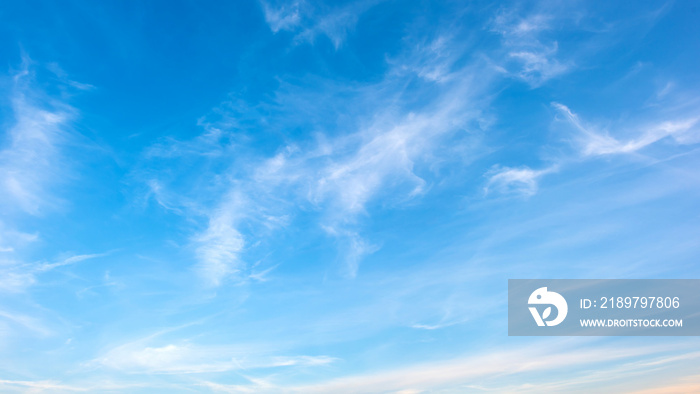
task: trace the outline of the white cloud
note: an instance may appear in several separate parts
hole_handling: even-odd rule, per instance
[[[356,277],[361,260],[366,256],[375,252],[380,249],[380,246],[371,243],[367,240],[363,238],[356,232],[347,230],[342,228],[338,229],[332,226],[323,226],[324,230],[329,234],[337,238],[341,241],[340,253],[342,253],[345,264],[345,273],[348,277],[352,278]]]
[[[409,114],[403,119],[383,119],[353,134],[326,141],[318,148],[303,152],[290,146],[281,153],[263,162],[253,173],[255,184],[249,192],[256,196],[263,194],[262,190],[276,195],[287,196],[292,200],[304,200],[325,212],[321,225],[325,228],[328,234],[338,238],[341,242],[348,276],[355,277],[361,258],[378,250],[376,245],[362,238],[354,228],[358,217],[367,215],[367,204],[379,196],[394,191],[393,198],[400,195],[404,199],[414,198],[422,194],[425,189],[426,181],[414,173],[415,163],[427,159],[440,144],[437,140],[459,127],[459,118],[450,118],[451,109],[425,114]]]
[[[359,15],[367,9],[366,2],[357,4],[355,4],[319,17],[316,22],[307,28],[303,29],[295,38],[296,42],[305,41],[313,44],[316,37],[321,34],[326,35],[331,41],[336,49],[339,49],[349,33],[354,27],[357,22]]]
[[[568,71],[569,67],[559,62],[555,57],[558,46],[555,41],[551,48],[545,48],[538,51],[533,51],[523,50],[508,53],[510,57],[521,62],[521,68],[518,72],[520,78],[535,86],[539,85],[545,81],[560,75]]]
[[[288,392],[319,393],[331,392],[338,393],[365,393],[388,392],[429,392],[437,390],[472,390],[480,386],[483,390],[499,392],[541,392],[541,388],[551,386],[554,391],[561,391],[564,387],[555,388],[563,384],[569,388],[591,384],[586,373],[576,377],[566,373],[567,367],[585,371],[585,366],[599,365],[612,362],[643,371],[655,371],[658,366],[644,363],[636,363],[639,357],[661,357],[656,362],[663,363],[673,363],[675,358],[661,358],[665,351],[671,350],[667,347],[651,346],[627,347],[595,346],[561,350],[570,347],[560,340],[556,344],[548,342],[546,346],[533,346],[505,351],[497,351],[444,362],[419,365],[363,375],[345,377],[314,385],[290,388]],[[506,379],[511,376],[536,373],[537,372],[550,372],[544,375],[550,377],[537,379],[533,384],[517,385],[509,385]],[[614,381],[619,375],[612,374],[605,377],[598,377],[603,381]],[[561,378],[555,371],[564,372]],[[696,352],[694,358],[700,357]]]
[[[36,94],[27,88],[24,79],[19,79],[12,100],[12,106],[15,123],[7,132],[7,144],[0,152],[0,183],[5,192],[0,196],[0,203],[7,209],[15,208],[33,215],[38,215],[48,206],[56,205],[57,201],[50,192],[51,186],[58,183],[63,179],[66,163],[60,148],[67,140],[66,128],[72,116],[72,109],[61,103],[53,103],[55,108],[45,108],[31,96]]]
[[[240,253],[243,249],[245,243],[242,234],[234,227],[240,219],[240,212],[244,211],[246,203],[241,195],[235,194],[224,201],[220,208],[210,213],[208,226],[205,231],[194,238],[197,248],[196,252],[199,263],[200,273],[210,285],[217,286],[226,278],[239,272],[243,264],[240,259]]]
[[[563,62],[557,58],[558,46],[558,41],[544,42],[541,33],[550,30],[555,19],[553,15],[540,12],[535,12],[530,15],[522,17],[512,10],[501,10],[493,19],[491,23],[491,30],[501,34],[504,48],[507,52],[507,57],[504,61],[506,69],[510,69],[509,73],[523,80],[534,87],[538,87],[548,80],[564,74],[572,68],[568,62]],[[508,65],[509,60],[515,61],[516,66]]]
[[[62,384],[59,382],[49,380],[33,381],[9,380],[4,380],[0,380],[0,388],[9,392],[37,393],[42,392],[52,392],[56,393],[65,392],[89,392],[90,388]]]
[[[263,1],[262,5],[265,16],[265,19],[273,33],[276,33],[281,30],[292,30],[296,28],[301,21],[300,8],[304,3],[300,1],[293,1],[281,4],[273,5],[268,2]]]
[[[489,177],[486,187],[484,189],[485,193],[497,192],[505,194],[518,194],[524,196],[533,196],[537,191],[539,178],[546,174],[556,171],[556,166],[554,166],[540,170],[534,170],[527,167],[516,168],[506,167],[500,167],[496,166],[485,175]]]
[[[54,380],[4,380],[0,379],[0,389],[2,392],[31,393],[45,393],[86,392],[90,393],[103,392],[134,392],[134,390],[153,389],[163,390],[166,389],[174,390],[181,389],[182,385],[178,385],[159,383],[115,383],[107,379],[99,378],[73,383],[66,383]]]
[[[607,130],[585,124],[578,115],[566,106],[560,103],[553,102],[552,106],[563,116],[565,122],[572,126],[575,132],[571,139],[582,156],[591,157],[608,155],[631,154],[667,138],[679,145],[700,143],[700,117],[695,116],[687,117],[682,117],[672,120],[651,121],[636,127],[624,126],[618,133],[627,135],[626,138],[612,136]],[[567,164],[568,158],[558,158],[558,164],[539,170],[534,170],[525,166],[517,168],[496,166],[486,173],[488,180],[484,190],[487,194],[495,191],[507,194],[518,194],[524,196],[531,196],[537,192],[539,179],[546,174],[557,171],[559,166]]]
[[[655,387],[640,389],[641,390],[630,391],[630,394],[683,394],[700,392],[700,374],[692,376],[685,376],[669,384],[663,384],[659,381],[651,385]]]
[[[22,331],[30,331],[35,334],[43,337],[52,335],[53,331],[47,327],[34,317],[18,313],[0,310],[0,318],[3,318],[22,328]]]
[[[36,241],[39,237],[37,233],[29,234],[31,233],[26,233],[9,228],[0,220],[0,253],[12,253],[30,243]]]
[[[559,103],[551,103],[561,113],[567,122],[575,128],[578,132],[574,139],[580,148],[581,153],[586,156],[599,156],[603,155],[633,153],[657,142],[667,137],[672,137],[677,144],[690,144],[700,142],[700,128],[698,124],[700,117],[692,117],[660,121],[639,126],[626,141],[611,136],[607,131],[598,129],[584,124],[577,115],[566,106]]]
[[[69,145],[76,142],[75,134],[70,130],[71,121],[76,117],[77,111],[64,102],[51,96],[36,88],[35,69],[31,60],[25,56],[21,70],[14,75],[10,95],[12,116],[9,128],[3,131],[4,143],[0,148],[0,188],[3,192],[0,196],[0,207],[4,212],[20,216],[24,215],[41,216],[61,205],[61,200],[53,190],[72,174],[68,151]],[[18,257],[21,250],[39,238],[38,232],[28,233],[20,230],[12,223],[0,222],[0,291],[11,292],[21,292],[36,282],[38,274],[99,255],[84,255],[74,256],[58,263],[24,263]],[[59,87],[64,94],[68,88],[84,90],[90,88],[67,79],[66,74],[54,63],[50,68],[60,79]]]
[[[310,202],[326,211],[322,223],[330,234],[345,239],[347,271],[352,278],[356,274],[360,258],[376,250],[376,245],[363,239],[355,229],[358,218],[368,216],[367,205],[382,196],[385,202],[399,203],[419,197],[427,190],[427,181],[417,174],[416,166],[425,166],[436,159],[439,149],[443,160],[450,159],[445,144],[454,140],[455,135],[480,113],[473,105],[472,97],[484,87],[473,81],[473,76],[463,71],[462,77],[437,99],[427,110],[396,115],[379,111],[370,124],[351,134],[332,139],[327,139],[317,148],[305,153],[289,148],[283,156],[277,156],[265,164],[264,179],[273,182],[292,182]],[[462,157],[455,160],[465,162],[473,158]],[[465,134],[464,138],[478,139],[478,135],[469,136]],[[489,76],[485,73],[481,82],[488,80]]]
[[[264,391],[275,391],[279,392],[283,389],[262,379],[256,379],[245,377],[253,384],[241,384],[237,385],[229,384],[222,384],[208,381],[204,381],[199,384],[200,386],[208,388],[214,392],[229,393],[254,393]]]
[[[404,95],[406,74],[400,65],[388,71],[384,81],[353,88],[351,97],[346,96],[347,87],[329,84],[318,91],[309,91],[308,87],[283,84],[274,107],[278,117],[265,116],[265,127],[293,128],[309,119],[299,119],[299,113],[328,113],[330,118],[341,118],[347,110],[358,112],[353,117],[356,123],[318,136],[316,140],[282,146],[275,154],[263,158],[242,148],[222,154],[234,132],[240,134],[241,130],[227,122],[221,125],[203,120],[204,135],[210,135],[213,128],[219,131],[216,138],[197,137],[191,141],[161,143],[146,152],[146,160],[177,160],[192,164],[192,151],[202,164],[191,179],[184,179],[174,174],[178,162],[169,161],[162,178],[150,169],[147,176],[149,192],[161,206],[176,213],[207,220],[207,227],[192,237],[200,270],[211,285],[219,285],[227,278],[245,279],[247,243],[252,247],[273,230],[284,227],[302,210],[320,212],[319,225],[338,240],[348,276],[353,277],[357,274],[361,259],[377,250],[379,244],[361,236],[361,223],[371,215],[372,204],[381,200],[383,207],[401,206],[422,196],[431,187],[426,177],[438,171],[442,162],[468,163],[479,154],[476,148],[481,135],[477,124],[481,119],[481,110],[487,101],[480,96],[488,87],[494,73],[480,59],[448,72],[453,83],[447,84],[441,79],[423,78],[432,98],[411,110],[403,108],[403,102],[414,99]],[[450,64],[443,69],[451,69],[456,55],[447,54],[440,60]],[[438,48],[450,47],[449,38],[437,38]],[[325,99],[335,94],[343,105]],[[417,58],[424,58],[424,47],[411,49],[421,53]],[[203,198],[201,190],[208,190],[207,196]],[[184,170],[189,173],[193,168],[187,165]]]
[[[53,73],[61,82],[63,84],[77,90],[82,91],[89,91],[97,88],[93,85],[86,83],[79,82],[71,79],[66,71],[62,69],[58,63],[52,62],[46,65],[46,69]],[[61,89],[65,94],[66,88]]]
[[[36,281],[35,275],[31,272],[26,272],[23,265],[13,261],[7,261],[7,260],[0,263],[0,274],[2,277],[0,280],[0,292],[16,293],[24,290],[35,283]]]
[[[329,10],[323,8],[318,4],[301,0],[294,0],[290,1],[261,1],[266,21],[273,33],[285,30],[295,33],[294,43],[308,42],[313,44],[317,36],[324,35],[330,39],[336,49],[341,47],[348,34],[354,27],[360,15],[379,1],[374,0],[356,1],[341,7],[336,7]]]
[[[54,263],[25,263],[9,259],[0,259],[0,292],[6,292],[13,293],[22,292],[37,282],[37,277],[42,274],[61,267],[78,263],[82,261],[101,257],[106,255],[106,253],[101,254],[97,254],[75,255]]]
[[[109,253],[100,253],[98,254],[90,254],[74,255],[70,257],[66,258],[61,261],[54,263],[48,263],[40,264],[36,265],[36,272],[46,272],[54,269],[59,267],[76,264],[83,261],[97,258],[106,256]]]
[[[527,36],[542,31],[550,29],[550,25],[553,18],[551,15],[536,12],[526,17],[521,18],[512,10],[502,10],[493,18],[491,26],[492,30],[502,34],[506,39],[511,40],[517,39],[520,37]]]
[[[315,183],[314,199],[321,200],[330,197],[344,213],[357,213],[363,211],[367,202],[378,192],[381,187],[391,181],[392,177],[400,181],[407,181],[412,185],[409,194],[418,196],[424,188],[425,182],[413,172],[414,163],[430,150],[434,149],[433,138],[449,131],[448,121],[443,113],[424,115],[409,114],[406,119],[397,124],[390,125],[388,129],[369,130],[365,135],[368,140],[360,145],[352,154],[334,162],[322,169],[320,179]]]
[[[402,66],[410,68],[421,77],[431,81],[441,82],[445,82],[451,79],[451,74],[450,69],[453,65],[454,59],[452,51],[452,47],[454,43],[447,40],[443,37],[440,37],[425,48],[422,52],[418,54],[417,59],[412,62],[407,62],[402,60]]]
[[[261,349],[254,349],[249,346],[232,346],[228,345],[206,346],[189,343],[170,344],[159,346],[145,346],[142,340],[111,349],[102,356],[94,360],[90,364],[133,373],[149,374],[153,373],[166,374],[192,374],[246,370],[264,368],[278,368],[296,366],[318,366],[333,363],[336,359],[326,356],[283,356],[271,355],[268,351]]]

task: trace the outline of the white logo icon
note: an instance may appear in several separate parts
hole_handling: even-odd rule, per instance
[[[528,304],[533,305],[553,305],[557,310],[557,314],[555,319],[548,321],[545,320],[551,315],[552,310],[551,306],[547,307],[541,317],[535,306],[534,308],[532,305],[529,309],[538,326],[555,326],[561,323],[566,317],[568,310],[568,306],[566,300],[559,293],[547,291],[547,287],[541,287],[534,291],[530,296],[528,300]]]

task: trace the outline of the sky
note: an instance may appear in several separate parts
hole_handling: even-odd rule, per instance
[[[508,337],[507,332],[507,280],[519,278],[700,278],[700,72],[700,5],[692,1],[338,1],[26,1],[4,1],[0,7],[0,392],[180,393],[384,393],[577,392],[682,393],[700,391],[700,339],[692,337]]]

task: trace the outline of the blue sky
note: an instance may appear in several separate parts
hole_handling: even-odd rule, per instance
[[[0,6],[0,386],[2,392],[249,392],[332,393],[592,392],[700,392],[700,342],[695,338],[520,338],[507,336],[507,278],[698,278],[700,249],[700,95],[700,7],[693,2],[593,2],[571,1],[508,2],[348,1],[329,3],[298,0],[215,2],[175,1],[9,1]]]

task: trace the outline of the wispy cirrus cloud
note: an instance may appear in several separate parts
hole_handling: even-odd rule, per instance
[[[544,38],[542,33],[555,28],[557,19],[562,19],[560,14],[555,15],[545,10],[536,10],[524,16],[513,9],[503,9],[492,19],[491,30],[498,33],[502,36],[503,46],[507,54],[507,59],[504,65],[504,69],[536,88],[549,80],[570,71],[572,65],[568,62],[560,60],[558,56],[558,44],[557,40]]]
[[[264,13],[265,19],[273,33],[286,30],[294,33],[294,39],[295,43],[306,42],[313,44],[318,36],[323,35],[330,39],[336,50],[341,47],[348,34],[353,28],[361,14],[381,0],[367,0],[351,2],[343,6],[331,7],[324,7],[322,4],[303,0],[281,1],[271,1],[265,0],[261,2]]]
[[[294,1],[274,3],[272,2],[263,1],[261,4],[263,8],[265,19],[273,33],[276,33],[281,30],[295,30],[302,20],[301,12],[300,8],[306,7],[306,3],[303,1]]]
[[[537,86],[550,79],[558,76],[569,70],[569,66],[560,63],[555,57],[559,45],[555,41],[551,47],[545,47],[538,50],[521,50],[510,52],[509,56],[517,61],[521,63],[521,68],[518,72],[518,76],[532,85]]]
[[[207,228],[193,239],[197,246],[196,252],[199,263],[200,272],[211,285],[218,286],[225,278],[239,274],[244,264],[241,260],[240,254],[244,247],[245,243],[243,235],[236,228],[246,211],[244,196],[234,193],[209,215]]]
[[[18,380],[2,379],[0,382],[0,387],[4,392],[13,393],[42,393],[46,392],[55,393],[82,392],[94,393],[103,392],[119,392],[143,390],[164,389],[174,390],[181,389],[181,386],[169,384],[114,382],[108,379],[89,379],[76,382],[64,383],[58,380]]]
[[[71,94],[95,88],[76,81],[55,64],[33,77],[31,67],[0,87],[8,89],[0,153],[0,206],[0,307],[1,391],[34,392],[444,392],[564,392],[631,391],[642,388],[694,390],[700,362],[694,339],[607,338],[546,340],[506,337],[504,279],[509,276],[594,277],[668,277],[697,274],[698,224],[692,214],[697,197],[697,134],[693,40],[682,33],[693,29],[685,2],[668,2],[662,29],[640,20],[653,5],[590,6],[584,2],[539,1],[492,4],[485,2],[412,2],[263,0],[256,4],[174,2],[166,9],[144,1],[116,8],[88,2],[45,10],[17,5],[2,8],[3,29],[43,57],[55,53],[105,90],[71,109]],[[85,137],[103,142],[118,160],[95,163],[72,145],[84,129]],[[58,248],[108,250],[116,243],[125,249],[124,255],[62,254]],[[645,101],[638,78],[656,84],[653,97]],[[128,343],[157,327],[182,327]],[[644,64],[616,87],[609,85],[636,64]]]
[[[23,70],[14,76],[14,84],[11,95],[12,111],[14,123],[5,133],[5,141],[0,150],[0,182],[5,192],[0,197],[0,203],[7,209],[17,209],[32,215],[39,215],[48,207],[56,206],[60,202],[50,190],[64,178],[68,165],[62,149],[69,141],[68,127],[75,114],[75,110],[64,103],[46,96],[31,87],[32,82],[29,65],[25,64]]]
[[[74,255],[57,262],[49,263],[43,262],[27,263],[10,258],[6,259],[0,259],[0,291],[14,293],[21,292],[37,282],[37,279],[40,275],[62,267],[79,263],[83,261],[98,258],[107,255],[105,252],[101,254],[94,254]]]
[[[73,385],[63,384],[62,383],[50,380],[40,380],[36,381],[26,380],[8,380],[4,379],[0,381],[0,387],[9,392],[50,392],[48,391],[57,392],[89,392],[91,388]]]
[[[524,196],[532,196],[537,192],[538,184],[538,180],[544,175],[557,171],[557,165],[539,170],[534,170],[528,167],[513,168],[496,166],[486,173],[488,180],[487,185],[483,188],[486,194],[494,192],[498,192],[504,194],[518,194]]]
[[[586,124],[580,119],[578,115],[561,103],[552,103],[553,107],[557,109],[567,123],[573,126],[578,133],[572,138],[580,148],[581,153],[585,156],[596,156],[616,154],[634,153],[665,138],[670,137],[676,143],[681,145],[700,142],[700,117],[692,116],[669,120],[661,120],[637,126],[638,130],[631,132],[627,130],[621,130],[630,136],[626,140],[612,136],[609,131]]]
[[[4,253],[11,253],[37,240],[39,237],[38,233],[25,233],[12,228],[10,228],[0,221],[0,256]]]
[[[502,9],[492,18],[491,25],[491,29],[503,35],[508,40],[516,40],[551,28],[552,21],[554,17],[546,12],[536,11],[522,18],[515,9]]]
[[[584,348],[579,344],[559,341],[556,346],[528,346],[502,351],[495,351],[437,363],[401,367],[396,369],[345,377],[308,385],[283,386],[275,384],[274,379],[260,379],[244,385],[229,385],[211,382],[207,386],[221,392],[246,392],[327,393],[369,393],[384,392],[417,393],[437,391],[453,392],[472,391],[483,391],[528,393],[546,391],[557,391],[577,392],[596,391],[603,387],[617,387],[623,379],[633,373],[641,375],[638,387],[661,386],[655,392],[663,392],[664,383],[659,382],[666,372],[689,361],[695,361],[700,357],[699,353],[677,356],[682,347],[640,346],[590,345]],[[681,376],[692,378],[694,373],[682,367]],[[609,370],[600,373],[594,366],[606,365]],[[563,352],[554,348],[576,349],[575,351]],[[529,383],[521,383],[525,375]],[[630,390],[630,383],[626,382],[626,387]]]
[[[30,332],[41,337],[49,336],[53,334],[53,331],[39,319],[29,315],[4,310],[0,310],[0,318],[13,324],[21,327],[22,331]]]
[[[152,374],[194,374],[249,370],[267,368],[280,368],[298,366],[320,366],[332,363],[337,359],[327,356],[281,356],[270,354],[270,349],[252,348],[248,346],[222,345],[209,346],[193,344],[189,342],[175,344],[171,343],[160,346],[148,346],[142,341],[136,341],[112,349],[89,363],[90,366],[99,366],[133,373]]]
[[[664,352],[658,346],[637,349],[609,348],[582,350],[568,354],[553,352],[545,355],[532,348],[514,350],[501,353],[495,352],[481,356],[477,356],[436,365],[411,367],[385,373],[380,373],[337,380],[315,386],[309,386],[299,390],[306,392],[357,392],[396,391],[403,390],[420,392],[438,389],[476,388],[480,387],[487,390],[525,392],[532,391],[536,392],[547,386],[548,381],[540,382],[535,386],[519,386],[501,385],[483,382],[490,376],[498,376],[499,381],[510,375],[547,371],[564,371],[568,368],[620,360],[625,360],[630,363],[634,363],[634,357],[651,356]],[[571,388],[588,383],[585,377],[578,381],[569,377],[566,381]],[[613,381],[614,375],[607,378]]]
[[[55,188],[65,184],[74,174],[74,165],[69,156],[77,139],[72,127],[79,112],[60,97],[54,97],[38,87],[35,75],[41,68],[25,55],[20,70],[13,75],[8,93],[11,112],[11,118],[6,129],[2,131],[3,139],[0,145],[0,185],[3,191],[0,195],[0,205],[3,209],[3,217],[0,223],[0,291],[11,292],[22,292],[35,283],[40,274],[65,266],[103,255],[76,255],[54,263],[40,262],[25,262],[21,252],[41,238],[39,231],[27,232],[19,219],[27,216],[42,217],[62,206],[64,201]],[[71,89],[85,90],[93,88],[69,80],[64,72],[54,63],[47,68],[59,78],[59,90],[65,94]]]
[[[657,144],[665,140],[676,146],[692,145],[700,142],[700,117],[696,116],[692,108],[689,110],[685,108],[678,114],[653,114],[646,120],[610,123],[616,124],[614,131],[604,127],[588,123],[564,104],[553,102],[551,106],[557,110],[555,121],[569,126],[572,130],[558,128],[560,135],[564,129],[569,133],[564,135],[563,139],[572,145],[576,153],[572,155],[563,155],[548,158],[555,163],[538,171],[525,166],[517,168],[495,166],[484,175],[489,179],[484,189],[486,194],[495,191],[506,194],[516,194],[527,196],[536,194],[539,180],[544,176],[572,166],[576,162],[591,160],[597,157],[616,155],[633,155],[644,149]]]
[[[246,132],[225,120],[222,124],[202,120],[205,129],[202,135],[189,141],[163,141],[146,151],[146,160],[200,160],[205,171],[195,176],[186,188],[169,181],[174,167],[168,166],[168,172],[144,174],[152,195],[160,205],[175,212],[182,211],[185,216],[204,217],[207,222],[205,229],[192,237],[201,274],[212,285],[219,285],[227,278],[239,277],[246,268],[243,257],[248,247],[276,228],[284,227],[296,215],[317,212],[319,227],[339,241],[346,276],[355,277],[362,258],[378,249],[379,242],[368,240],[361,235],[361,221],[370,216],[371,204],[381,197],[390,197],[383,203],[398,206],[421,197],[429,188],[429,179],[443,161],[467,163],[479,155],[476,147],[480,138],[482,109],[488,99],[483,97],[494,74],[480,57],[456,69],[452,65],[463,52],[447,53],[440,61],[447,63],[442,69],[454,76],[453,84],[443,84],[441,78],[422,78],[421,71],[398,66],[387,71],[385,79],[375,84],[361,85],[343,99],[357,112],[360,120],[348,130],[325,129],[315,140],[282,145],[272,157],[241,149],[235,155],[237,133]],[[333,84],[315,93],[288,83],[282,87],[272,108],[283,108],[265,118],[266,127],[307,127],[308,118],[299,119],[297,114],[301,113],[322,111],[323,96],[333,93]],[[422,89],[438,89],[439,93],[411,110],[413,94],[405,93],[405,78],[421,78]],[[214,199],[202,200],[187,190],[195,184],[212,192]],[[326,110],[333,118],[344,116],[335,106]],[[448,47],[449,37],[436,38],[440,47]],[[411,50],[425,53],[423,46]],[[224,172],[210,170],[221,167]],[[427,43],[432,49],[438,44]]]

